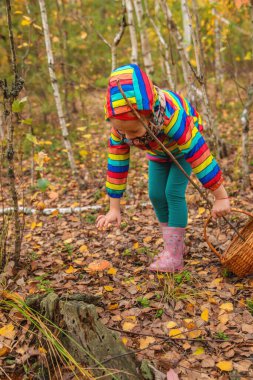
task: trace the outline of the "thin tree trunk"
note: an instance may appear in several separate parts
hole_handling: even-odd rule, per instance
[[[175,90],[175,84],[173,79],[172,72],[169,61],[170,60],[170,56],[169,47],[161,33],[160,29],[151,16],[149,12],[147,1],[147,0],[144,1],[145,6],[145,10],[149,20],[155,31],[159,39],[161,46],[160,50],[161,52],[163,62],[166,75],[169,85],[174,92]]]
[[[132,49],[131,56],[131,63],[136,64],[138,64],[138,47],[136,31],[134,20],[134,11],[133,7],[132,2],[131,0],[125,0],[125,4],[127,13],[127,19],[129,28],[131,44]]]
[[[113,42],[111,43],[109,43],[98,31],[97,33],[98,35],[101,39],[111,50],[112,72],[117,66],[117,47],[121,40],[123,36],[125,29],[125,28],[127,25],[125,16],[126,8],[124,8],[123,15],[120,26],[120,30],[119,31],[114,38]]]
[[[191,44],[191,30],[189,24],[190,23],[189,16],[187,10],[187,0],[181,0],[182,18],[183,22],[184,40],[185,49],[188,60],[189,58],[189,54],[188,50]]]
[[[69,77],[67,68],[66,63],[66,51],[67,47],[66,40],[66,31],[64,31],[64,26],[63,28],[64,22],[61,16],[61,8],[62,4],[60,0],[56,0],[57,14],[57,21],[59,33],[60,40],[59,42],[61,54],[61,68],[63,80],[64,96],[64,104],[66,112],[67,120],[69,121],[72,119],[71,114],[69,108],[68,95],[68,91]]]
[[[215,16],[215,26],[214,24],[215,32],[215,71],[216,85],[219,92],[221,90],[221,86],[223,79],[222,61],[221,58],[221,50],[222,46],[221,41],[221,31],[219,19],[216,16],[216,11],[217,10],[213,9],[213,13]]]
[[[3,116],[1,111],[0,113],[0,140],[3,140],[5,136],[4,127],[4,121]]]
[[[58,114],[59,121],[62,133],[64,144],[67,151],[69,161],[73,176],[80,185],[79,180],[78,173],[76,165],[70,140],[69,139],[69,135],[63,110],[59,88],[54,68],[54,59],[52,50],[51,45],[49,29],[47,14],[46,8],[44,0],[38,0],[40,8],[45,41],[48,63],[48,67],[55,101]]]
[[[134,5],[137,18],[138,25],[140,33],[141,47],[143,59],[144,66],[147,73],[148,74],[152,74],[154,71],[154,67],[152,59],[151,51],[146,28],[144,22],[144,12],[142,4],[142,0],[134,0]]]
[[[168,5],[166,0],[159,0],[161,5],[162,10],[165,15],[168,29],[169,29],[175,42],[175,44],[181,59],[182,69],[184,81],[188,89],[188,96],[190,100],[194,105],[196,97],[202,98],[202,92],[195,87],[193,83],[193,75],[188,62],[186,51],[183,41],[183,38],[176,24],[173,19],[171,10]]]
[[[6,155],[8,163],[8,177],[10,189],[14,212],[15,237],[14,248],[14,259],[15,265],[19,265],[20,258],[22,239],[21,223],[19,216],[18,199],[18,195],[15,182],[14,147],[15,146],[14,139],[14,131],[15,127],[13,119],[12,105],[14,101],[18,96],[23,87],[24,82],[22,78],[19,78],[17,67],[16,58],[16,54],[13,33],[12,28],[11,9],[11,5],[10,0],[6,0],[6,6],[8,27],[11,53],[11,57],[12,71],[14,76],[14,80],[9,91],[6,80],[1,81],[1,88],[3,89],[4,99],[5,114],[8,115],[7,120],[7,150]],[[3,259],[2,266],[4,263]]]

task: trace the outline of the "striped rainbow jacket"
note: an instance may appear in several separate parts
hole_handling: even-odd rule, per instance
[[[176,158],[184,157],[191,166],[198,179],[204,187],[213,191],[219,187],[223,181],[222,173],[215,159],[211,153],[206,143],[202,134],[203,128],[201,118],[197,111],[194,109],[187,99],[172,91],[163,90],[166,100],[166,106],[164,122],[161,131],[157,137]],[[125,142],[117,131],[112,127],[108,145],[108,164],[107,173],[106,190],[109,196],[115,198],[121,198],[126,188],[130,157],[130,146]],[[143,150],[147,150],[147,159],[159,162],[170,162],[171,160],[156,141],[149,142],[149,148],[143,145],[137,147]]]

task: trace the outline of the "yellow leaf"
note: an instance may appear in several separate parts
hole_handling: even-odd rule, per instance
[[[65,270],[65,273],[70,274],[74,273],[78,270],[76,269],[72,266],[70,265],[68,269]]]
[[[88,155],[88,151],[84,150],[80,150],[79,153],[81,157],[86,157]]]
[[[188,332],[189,338],[194,339],[199,337],[200,335],[201,337],[202,331],[198,329],[195,330],[191,331]]]
[[[224,310],[230,312],[228,311],[233,311],[233,304],[229,302],[227,303],[225,303],[220,306],[220,309]]]
[[[198,347],[193,353],[193,355],[200,355],[205,353],[205,351],[203,347]]]
[[[223,371],[228,371],[228,372],[233,370],[233,365],[232,361],[221,361],[217,363],[216,366]]]
[[[198,210],[198,214],[201,215],[204,213],[205,213],[206,209],[203,207],[199,207]]]
[[[32,22],[32,20],[28,17],[23,16],[23,18],[21,22],[21,26],[29,26]]]
[[[131,322],[124,322],[123,326],[123,330],[125,331],[129,331],[133,330],[133,328],[137,325]]]
[[[181,330],[179,329],[171,329],[169,332],[169,336],[172,337],[176,338],[174,339],[184,338],[185,336],[183,335]]]
[[[47,350],[43,347],[39,347],[38,350],[41,354],[46,354],[47,352]]]
[[[80,252],[83,253],[88,251],[88,249],[87,245],[82,245],[79,249]]]
[[[148,243],[153,239],[151,238],[153,237],[149,236],[145,238],[142,240],[146,243]]]
[[[14,340],[15,333],[14,326],[11,324],[7,324],[7,325],[1,328],[0,331],[0,336],[3,336],[7,338],[12,340],[13,338]]]
[[[201,317],[203,321],[208,322],[209,318],[209,310],[205,308],[201,314]]]
[[[4,356],[10,352],[10,349],[9,348],[4,346],[5,347],[0,348],[0,357]]]
[[[122,340],[123,344],[126,345],[128,341],[128,338],[127,337],[123,337]]]
[[[52,211],[50,215],[50,216],[54,217],[52,216],[57,216],[59,214],[59,210],[57,209],[53,211]]]
[[[155,342],[155,338],[153,337],[146,337],[144,338],[140,338],[140,343],[139,345],[140,349],[144,349],[148,347],[151,344]]]
[[[83,137],[86,139],[89,139],[93,136],[90,134],[85,134]]]
[[[36,221],[33,221],[31,224],[31,228],[33,231],[36,227]]]
[[[106,272],[110,275],[115,275],[117,273],[117,269],[112,267]]]
[[[134,243],[132,248],[134,249],[138,249],[139,247],[139,243],[137,242],[135,243]]]
[[[109,292],[111,292],[115,289],[111,286],[104,286],[104,289]]]
[[[118,308],[119,306],[119,304],[117,303],[115,304],[110,304],[108,307],[109,310],[114,310]]]
[[[129,315],[129,316],[124,317],[129,320],[136,321],[136,316],[132,315],[134,316]]]
[[[177,323],[173,321],[169,321],[166,325],[167,328],[171,329],[177,326]]]

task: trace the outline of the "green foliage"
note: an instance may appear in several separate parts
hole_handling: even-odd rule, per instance
[[[221,339],[225,341],[229,339],[229,337],[223,332],[217,332],[215,335],[215,336],[217,339]]]
[[[246,302],[249,312],[253,315],[253,299],[248,299]]]
[[[150,302],[147,298],[143,297],[138,297],[136,300],[138,304],[142,307],[149,307],[150,303]]]
[[[45,192],[48,188],[50,185],[49,179],[48,181],[46,178],[39,178],[37,181],[37,187],[40,191]]]
[[[191,273],[188,271],[186,270],[180,273],[178,273],[174,275],[174,279],[175,283],[179,285],[180,284],[184,282],[190,282],[191,280]]]

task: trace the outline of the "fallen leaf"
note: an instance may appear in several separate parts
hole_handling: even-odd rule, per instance
[[[0,357],[2,357],[9,353],[10,352],[10,348],[9,347],[5,347],[5,346],[1,348],[0,349]]]
[[[208,322],[209,318],[209,310],[208,309],[204,309],[202,313],[201,314],[201,319],[206,322]]]
[[[82,253],[89,251],[88,250],[88,249],[87,245],[83,245],[79,247],[79,251]]]
[[[217,363],[216,366],[223,371],[227,371],[228,372],[233,370],[233,365],[232,361],[221,361]]]
[[[70,265],[68,269],[65,270],[65,273],[70,274],[74,273],[79,269],[76,269],[72,266]]]
[[[117,269],[112,267],[106,272],[110,275],[115,275],[117,273]]]
[[[234,307],[233,309],[233,304],[229,302],[227,303],[223,303],[220,307],[220,309],[227,311],[233,311]]]
[[[198,329],[195,330],[191,331],[188,332],[188,334],[189,338],[194,339],[200,337],[202,335],[202,331]]]
[[[166,323],[166,327],[170,329],[171,329],[177,326],[177,323],[173,321],[168,321],[170,322]]]
[[[115,289],[111,286],[104,286],[104,289],[109,292],[111,292]]]
[[[7,325],[1,328],[0,331],[0,335],[11,340],[13,340],[15,336],[15,332],[14,327],[12,324],[7,324]]]
[[[139,345],[140,349],[144,349],[148,347],[151,344],[155,342],[155,338],[153,337],[148,337],[150,336],[144,338],[140,338],[140,343]]]
[[[175,339],[184,338],[186,337],[183,335],[181,330],[179,329],[171,329],[169,332],[169,337],[174,337]]]
[[[200,355],[205,353],[205,351],[203,347],[198,347],[193,353],[193,355]]]
[[[129,331],[133,330],[133,328],[137,325],[131,322],[124,322],[123,325],[123,330],[125,331]]]
[[[223,324],[225,325],[228,321],[229,319],[229,317],[227,313],[223,314],[218,316],[218,320]]]
[[[123,337],[122,340],[123,344],[126,345],[128,341],[128,338],[127,337]]]

